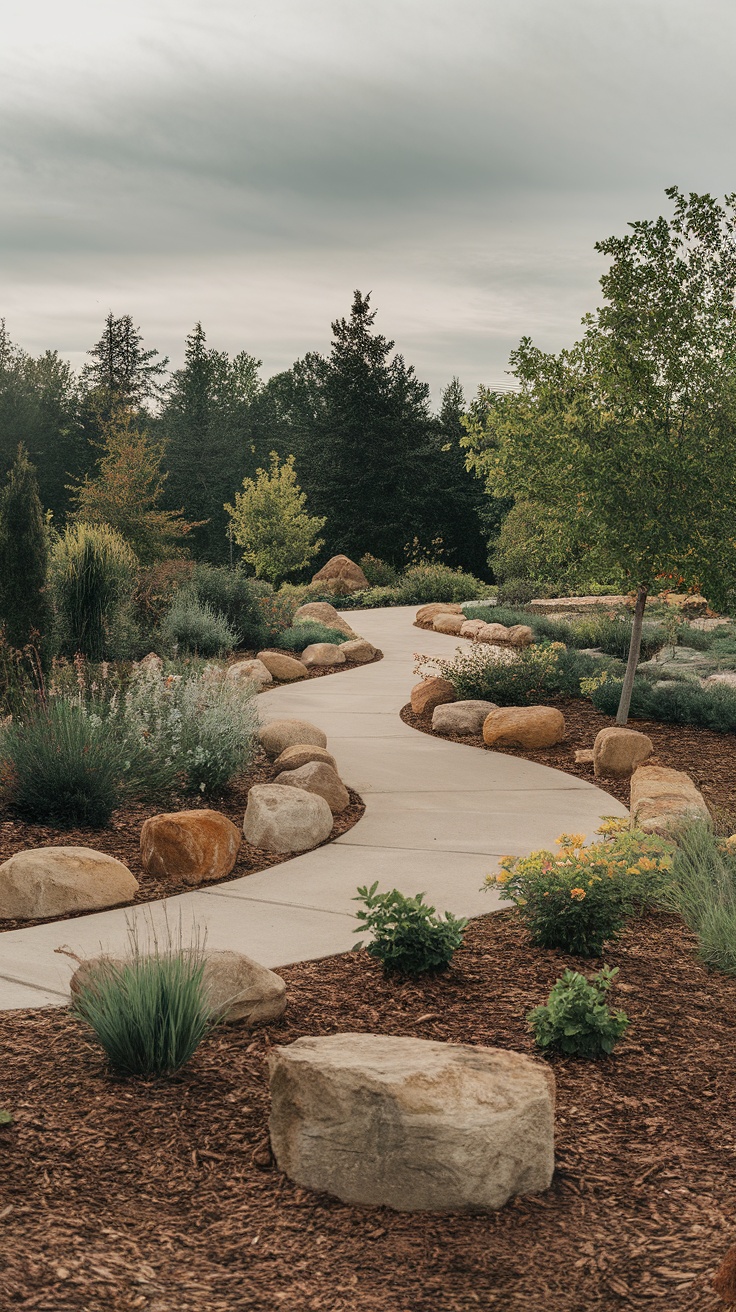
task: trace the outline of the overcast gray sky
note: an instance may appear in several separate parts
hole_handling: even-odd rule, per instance
[[[12,338],[34,353],[53,345],[79,366],[109,310],[133,314],[147,341],[181,362],[185,333],[201,318],[211,344],[232,351],[245,348],[263,359],[265,375],[285,367],[308,349],[328,349],[330,320],[348,311],[353,288],[372,290],[378,323],[437,393],[457,373],[470,394],[480,382],[502,381],[509,351],[524,333],[551,349],[575,339],[582,314],[597,305],[601,261],[593,241],[624,229],[627,220],[667,212],[666,185],[721,194],[736,188],[734,156],[736,7],[727,0],[65,0],[29,0],[4,8],[0,66],[0,309]]]

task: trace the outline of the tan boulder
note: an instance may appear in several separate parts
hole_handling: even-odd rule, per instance
[[[441,614],[448,614],[463,615],[462,608],[459,603],[441,603],[437,602],[423,605],[417,611],[415,617],[415,622],[421,626],[431,628],[435,617]]]
[[[337,769],[335,758],[330,752],[319,746],[299,743],[289,747],[285,748],[274,761],[274,770],[282,772],[297,769],[313,761],[323,762]]]
[[[238,661],[231,664],[227,667],[226,680],[238,683],[254,683],[262,687],[273,683],[273,675],[261,659],[257,658]]]
[[[653,754],[654,746],[651,739],[641,732],[618,726],[611,726],[600,731],[596,737],[593,752],[593,763],[596,777],[622,778],[630,776],[634,770]]]
[[[378,650],[372,643],[365,639],[359,638],[349,640],[340,646],[346,661],[362,664],[371,662],[378,655]]]
[[[262,850],[286,853],[310,850],[326,840],[332,831],[333,819],[329,805],[322,797],[302,789],[278,784],[251,786],[243,824],[243,831],[247,842]]]
[[[468,638],[472,640],[476,640],[486,627],[486,622],[479,619],[471,619],[464,621],[459,631],[460,637]]]
[[[494,644],[508,644],[510,640],[509,635],[509,629],[505,626],[499,623],[485,623],[482,629],[477,636],[477,640],[485,643]]]
[[[494,710],[486,718],[483,725],[483,738],[487,745],[508,746],[518,746],[529,749],[550,746],[562,740],[565,734],[565,722],[563,714],[555,708],[543,706],[505,707]]]
[[[140,840],[141,861],[144,869],[150,874],[167,879],[183,879],[185,883],[195,886],[203,883],[225,878],[232,870],[237,859],[242,837],[237,827],[223,814],[211,809],[194,809],[170,813],[163,813],[147,819],[142,826]]]
[[[324,798],[333,814],[338,814],[345,810],[350,803],[350,796],[336,769],[326,762],[313,761],[296,768],[282,772],[273,780],[276,784],[303,789],[308,792]]]
[[[327,602],[308,602],[298,608],[294,615],[292,623],[296,625],[308,621],[318,623],[340,632],[349,638],[357,638],[358,636],[344,617],[337,609]]]
[[[339,554],[330,559],[312,578],[312,583],[329,583],[338,582],[344,585],[346,593],[360,591],[369,587],[368,580],[361,567],[345,555]]]
[[[520,624],[508,628],[508,640],[513,646],[520,647],[527,647],[533,643],[533,632],[530,626]]]
[[[579,749],[575,751],[575,763],[578,764],[592,765],[594,761],[594,749]]]
[[[466,621],[462,615],[447,614],[436,615],[432,622],[432,627],[434,631],[447,634],[455,635],[459,635],[463,626]]]
[[[307,677],[307,669],[301,661],[293,657],[280,652],[266,651],[260,651],[257,660],[264,665],[274,680],[285,682],[293,682]]]
[[[138,667],[143,670],[159,673],[162,671],[164,662],[162,658],[155,652],[151,651],[137,663]]]
[[[280,1017],[286,1006],[286,985],[281,977],[243,954],[227,950],[204,949],[202,953],[204,960],[203,981],[211,1017],[219,1022],[245,1021],[250,1028]],[[120,969],[127,964],[125,959],[102,956],[82,961],[70,980],[70,989],[73,1001],[83,989],[93,986],[95,979],[111,969]]]
[[[0,919],[32,919],[67,915],[73,912],[102,909],[132,901],[139,887],[138,882],[123,863],[108,855],[90,848],[78,846],[44,846],[18,852],[0,865]]]
[[[327,748],[327,736],[321,729],[305,720],[293,718],[283,718],[270,721],[259,729],[259,741],[269,757],[276,758],[287,748],[297,745],[309,745]]]
[[[485,720],[491,711],[498,708],[494,703],[482,700],[466,700],[436,706],[432,715],[432,727],[435,731],[465,736],[481,733]]]
[[[453,685],[446,679],[436,676],[432,676],[424,679],[413,687],[411,691],[411,705],[413,713],[420,715],[434,711],[435,707],[441,704],[456,701],[456,695]]]
[[[289,1046],[274,1047],[269,1054],[271,1100],[270,1139],[278,1167],[302,1187],[338,1196],[344,1203],[389,1207],[401,1211],[480,1211],[500,1209],[512,1196],[540,1192],[550,1186],[554,1167],[554,1077],[549,1067],[523,1054],[503,1049],[361,1033],[300,1038]]]
[[[309,645],[301,654],[301,659],[304,665],[308,668],[331,666],[345,664],[346,658],[341,645],[327,642],[320,642]]]
[[[706,802],[687,773],[666,767],[642,765],[637,768],[631,778],[630,809],[632,826],[648,832],[666,833],[669,829],[686,820],[708,820],[710,815]]]

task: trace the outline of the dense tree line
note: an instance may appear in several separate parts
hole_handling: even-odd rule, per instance
[[[168,359],[146,344],[130,316],[108,314],[100,339],[89,351],[89,362],[78,375],[52,350],[34,359],[11,342],[3,325],[0,331],[0,480],[9,473],[21,443],[37,473],[40,502],[58,528],[73,518],[109,519],[110,489],[121,488],[120,528],[135,518],[137,535],[147,512],[158,526],[161,546],[182,546],[197,558],[223,564],[240,554],[228,534],[227,502],[277,454],[283,462],[291,458],[310,513],[326,520],[321,560],[340,550],[357,557],[367,551],[398,566],[412,557],[435,556],[479,573],[485,570],[487,547],[481,517],[485,498],[480,482],[466,470],[461,440],[465,398],[456,379],[445,389],[439,414],[432,414],[428,389],[387,338],[375,331],[370,297],[355,292],[350,317],[335,320],[330,354],[310,353],[265,382],[259,374],[260,361],[245,351],[232,356],[209,346],[201,323],[187,336],[183,366],[169,374]]]

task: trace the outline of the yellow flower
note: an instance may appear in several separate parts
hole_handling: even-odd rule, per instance
[[[495,877],[495,882],[501,884],[505,884],[509,880],[510,876],[510,872],[506,871],[500,874]]]
[[[586,893],[584,889],[580,888],[573,888],[571,891],[571,898],[581,901],[586,897]]]

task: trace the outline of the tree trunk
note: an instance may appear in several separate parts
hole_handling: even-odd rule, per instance
[[[616,720],[617,725],[625,726],[628,720],[629,710],[635,675],[639,659],[640,651],[643,619],[648,590],[648,585],[640,584],[638,588],[632,626],[632,630],[627,663]]]

